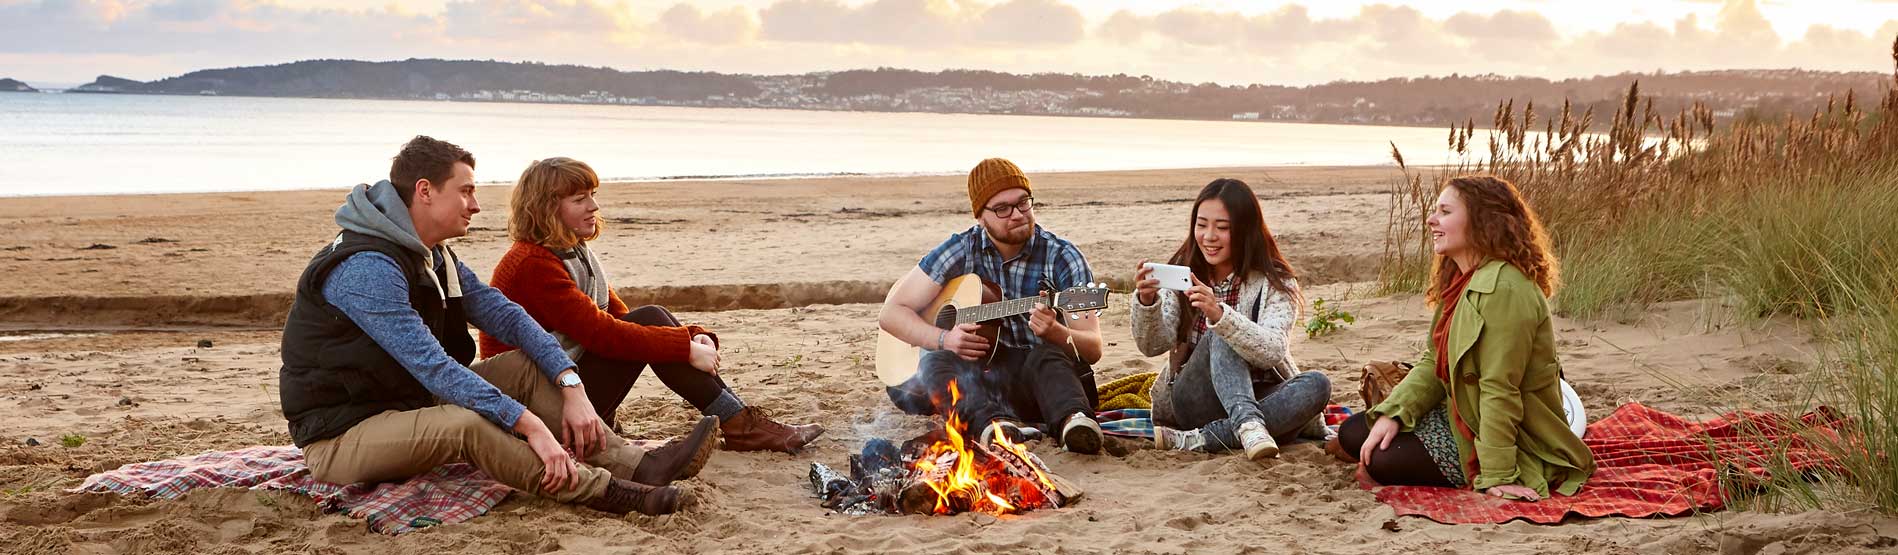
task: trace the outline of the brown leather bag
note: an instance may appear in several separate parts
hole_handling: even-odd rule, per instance
[[[1367,364],[1362,368],[1360,394],[1366,409],[1372,408],[1383,402],[1397,385],[1407,376],[1413,365],[1407,362],[1395,361],[1375,361]]]

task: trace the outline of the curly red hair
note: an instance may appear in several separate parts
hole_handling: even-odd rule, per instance
[[[1469,239],[1471,246],[1485,257],[1504,261],[1514,266],[1537,284],[1545,296],[1553,297],[1560,283],[1559,263],[1552,252],[1550,237],[1534,211],[1528,205],[1517,186],[1508,180],[1488,175],[1473,175],[1451,178],[1447,186],[1457,190],[1464,204],[1469,223]],[[1433,256],[1430,288],[1428,298],[1433,305],[1457,277],[1456,265],[1444,256]]]

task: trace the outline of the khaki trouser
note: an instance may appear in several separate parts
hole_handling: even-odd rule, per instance
[[[540,487],[543,464],[526,442],[472,411],[458,406],[441,405],[417,410],[384,412],[366,419],[339,436],[312,443],[303,449],[314,479],[334,483],[380,482],[409,478],[449,462],[469,462],[510,487],[563,502],[585,502],[601,495],[613,477],[630,478],[645,452],[609,431],[604,437],[600,451],[577,467],[578,486],[567,491],[547,492]],[[472,364],[471,369],[506,395],[521,402],[558,436],[563,405],[561,392],[518,350]]]

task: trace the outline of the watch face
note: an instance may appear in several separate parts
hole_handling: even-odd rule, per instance
[[[581,384],[580,378],[574,374],[565,374],[561,376],[559,383],[562,387],[575,387]]]

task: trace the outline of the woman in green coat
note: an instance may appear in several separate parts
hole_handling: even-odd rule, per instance
[[[1557,359],[1547,299],[1557,287],[1559,271],[1545,231],[1513,183],[1489,175],[1453,178],[1441,193],[1427,221],[1434,252],[1429,303],[1436,310],[1426,353],[1384,402],[1344,422],[1339,432],[1340,446],[1358,456],[1361,469],[1378,483],[1468,488],[1508,498],[1532,501],[1554,494],[1573,495],[1594,470],[1592,455],[1566,422],[1560,390],[1561,366]]]

